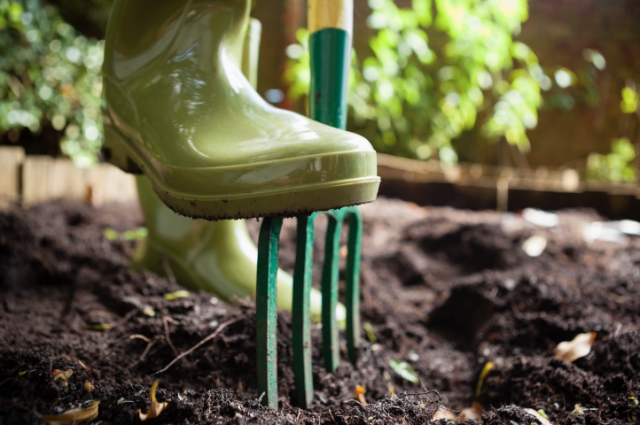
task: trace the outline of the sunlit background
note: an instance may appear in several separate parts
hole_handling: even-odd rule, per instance
[[[473,163],[529,169],[568,168],[578,171],[580,178],[632,183],[637,177],[636,154],[640,137],[637,84],[640,80],[640,34],[633,1],[481,0],[452,1],[438,0],[356,0],[353,61],[350,81],[348,129],[366,136],[379,152],[422,160],[439,160],[442,164]],[[68,155],[79,168],[95,165],[102,139],[100,105],[103,38],[111,0],[21,0],[0,0],[0,131],[2,145],[23,145],[28,154]],[[305,2],[297,0],[270,0],[268,9],[257,1],[252,14],[263,22],[259,91],[271,104],[305,113],[309,78]]]

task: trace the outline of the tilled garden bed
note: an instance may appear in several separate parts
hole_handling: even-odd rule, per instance
[[[291,353],[291,315],[279,313],[278,338],[279,410],[260,407],[256,386],[255,309],[247,300],[233,307],[203,293],[168,301],[164,296],[181,288],[151,273],[134,273],[127,268],[135,242],[105,238],[106,228],[121,233],[144,225],[137,206],[93,208],[78,203],[56,202],[41,204],[27,210],[16,207],[0,214],[0,424],[37,423],[39,415],[53,415],[100,400],[99,413],[93,423],[116,424],[140,423],[136,410],[148,411],[150,385],[159,380],[158,401],[170,400],[167,409],[149,424],[260,423],[416,424],[462,420],[453,413],[475,405],[485,423],[512,425],[539,423],[526,409],[542,410],[553,424],[638,423],[640,391],[640,239],[618,244],[597,241],[587,244],[582,237],[582,226],[600,218],[590,211],[559,212],[559,225],[551,229],[537,227],[517,215],[438,208],[425,209],[400,201],[381,199],[362,208],[365,226],[362,259],[362,321],[368,324],[357,365],[349,364],[344,346],[339,371],[329,375],[322,367],[319,326],[312,328],[315,400],[310,411],[296,408]],[[584,332],[598,332],[590,354],[571,363],[553,357],[556,345]],[[286,220],[281,239],[281,268],[292,271],[295,248],[295,221]],[[520,246],[534,233],[546,237],[547,247],[540,257],[528,257]],[[414,384],[403,378],[390,365],[390,361],[407,362],[421,383]],[[216,331],[218,335],[163,372],[155,375],[176,357]],[[318,281],[324,222],[317,223],[315,276]],[[51,377],[55,370],[73,370],[66,387]],[[356,387],[364,386],[366,405],[356,399]],[[253,237],[257,235],[259,222],[248,222]],[[494,364],[485,379],[479,379],[489,362]]]

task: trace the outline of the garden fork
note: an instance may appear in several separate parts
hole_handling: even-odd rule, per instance
[[[356,205],[340,209],[297,216],[297,244],[293,286],[292,337],[296,392],[297,401],[301,407],[308,408],[313,400],[310,328],[310,302],[314,221],[320,214],[328,216],[324,261],[321,280],[322,302],[322,351],[326,370],[333,373],[339,365],[339,348],[336,309],[338,294],[340,235],[344,220],[349,218],[349,227],[346,281],[346,331],[348,354],[352,363],[356,361],[360,335],[359,296],[360,258],[362,231],[362,218]],[[353,0],[309,0],[309,12],[308,16],[311,81],[309,98],[311,119],[345,130],[353,16]],[[256,298],[257,320],[257,356],[258,390],[263,406],[277,407],[277,350],[276,281],[279,237],[283,217],[263,218],[259,238]]]

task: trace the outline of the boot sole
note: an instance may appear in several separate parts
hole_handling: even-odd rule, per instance
[[[136,174],[144,173],[150,180],[155,191],[162,201],[176,213],[189,217],[210,220],[239,219],[279,216],[289,217],[307,214],[317,211],[322,211],[373,202],[376,198],[380,182],[379,176],[372,176],[267,190],[210,196],[192,195],[171,190],[156,178],[154,170],[145,159],[120,132],[105,122],[105,158],[125,172]]]
[[[152,178],[154,189],[162,201],[173,210],[179,214],[190,217],[211,220],[236,219],[242,219],[277,216],[288,217],[310,214],[315,211],[322,211],[373,202],[376,198],[380,181],[379,178],[364,178],[355,180],[334,182],[329,184],[319,185],[297,186],[286,191],[250,193],[214,198],[191,198],[178,196],[162,188],[158,188]],[[304,205],[300,202],[304,198]]]

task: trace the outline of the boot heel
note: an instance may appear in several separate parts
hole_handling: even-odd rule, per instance
[[[104,128],[104,144],[100,151],[100,157],[103,161],[111,163],[125,172],[132,174],[144,174],[140,168],[127,154],[125,146],[125,142],[119,132],[109,125],[105,123]]]

